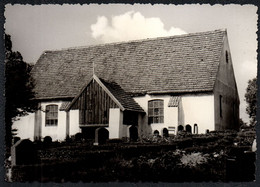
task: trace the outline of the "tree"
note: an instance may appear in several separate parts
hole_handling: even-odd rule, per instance
[[[246,90],[245,98],[247,103],[246,111],[251,119],[250,121],[250,125],[253,126],[255,126],[256,122],[256,115],[257,101],[256,97],[257,93],[257,79],[255,78],[253,79],[248,81],[248,86]]]
[[[5,114],[6,146],[7,148],[11,146],[12,138],[12,127],[13,121],[15,121],[18,117],[26,115],[30,112],[34,111],[36,106],[33,100],[34,96],[33,87],[34,89],[34,82],[32,77],[30,73],[32,68],[32,66],[23,61],[22,55],[18,52],[13,52],[12,47],[11,36],[6,34],[5,37],[5,100],[6,98],[5,107]]]

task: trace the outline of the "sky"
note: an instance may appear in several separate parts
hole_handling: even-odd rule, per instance
[[[39,5],[35,6],[27,5],[12,5],[8,4],[5,8],[5,19],[6,17],[5,29],[6,33],[11,35],[13,46],[13,51],[19,51],[22,55],[25,61],[29,63],[36,63],[41,54],[46,50],[53,50],[71,47],[94,45],[107,43],[176,35],[208,31],[219,29],[227,29],[229,44],[231,50],[231,54],[240,100],[240,117],[246,122],[250,121],[246,112],[246,104],[244,96],[249,79],[256,77],[257,71],[257,18],[257,7],[252,5],[201,5],[197,4],[189,5],[164,5],[136,4],[132,5],[118,4],[108,4],[99,5],[95,4],[87,5]]]

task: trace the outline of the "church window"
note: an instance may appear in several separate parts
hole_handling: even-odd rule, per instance
[[[57,126],[58,122],[58,105],[47,105],[46,108],[46,126]]]
[[[148,102],[148,118],[149,124],[154,123],[164,123],[164,101],[162,100],[152,100]]]

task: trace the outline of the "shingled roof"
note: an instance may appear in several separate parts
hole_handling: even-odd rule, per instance
[[[74,48],[52,51],[45,51],[41,56],[34,67],[33,74],[36,83],[35,90],[37,99],[74,98],[85,84],[93,76],[93,62],[95,65],[95,74],[100,78],[112,82],[116,82],[126,93],[152,93],[169,92],[173,93],[188,92],[212,91],[214,86],[219,64],[221,52],[223,45],[223,40],[226,31],[222,30],[205,32],[176,36],[117,43],[106,44],[102,45]]]
[[[100,79],[95,75],[93,75],[93,76],[85,86],[83,86],[83,87],[76,97],[71,101],[73,102],[67,102],[70,103],[66,105],[65,102],[62,105],[60,110],[70,110],[71,108],[78,99],[85,89],[91,82],[92,81],[96,81],[109,96],[119,107],[122,111],[127,110],[129,111],[144,112],[144,111],[138,103],[115,82],[111,82]]]
[[[144,112],[144,111],[138,103],[127,93],[116,83],[114,82],[110,82],[103,80],[101,80],[102,82],[111,93],[118,101],[124,108],[131,111]]]

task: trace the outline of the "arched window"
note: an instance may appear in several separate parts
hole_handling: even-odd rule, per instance
[[[47,105],[46,108],[46,124],[44,125],[49,126],[57,126],[58,124],[58,105]]]
[[[148,102],[148,122],[149,124],[154,123],[164,123],[164,101],[162,100],[152,100]]]

